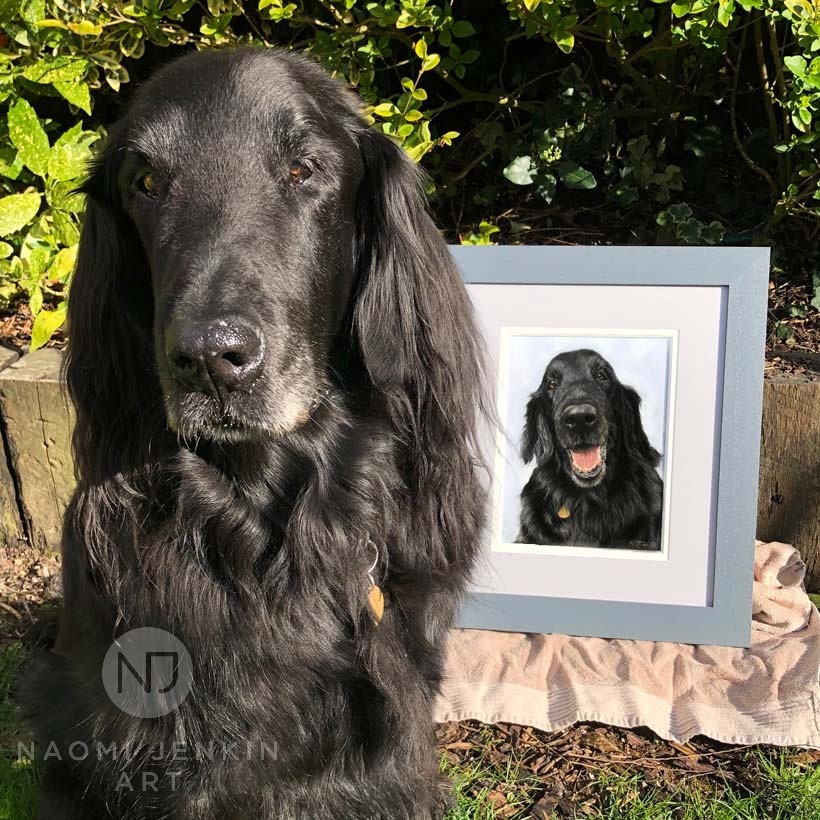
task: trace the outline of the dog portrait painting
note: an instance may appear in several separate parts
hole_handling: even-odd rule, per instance
[[[510,355],[523,361],[509,390],[518,404],[507,416],[505,434],[519,448],[515,454],[518,470],[506,490],[503,526],[507,541],[526,545],[597,548],[655,552],[662,548],[664,484],[662,469],[664,446],[668,351],[666,339],[531,336],[521,337],[528,351]]]

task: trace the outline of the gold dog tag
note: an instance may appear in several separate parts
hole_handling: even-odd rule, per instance
[[[371,587],[368,594],[368,600],[371,610],[374,623],[378,626],[383,618],[384,610],[384,597],[380,587],[374,584]]]
[[[569,509],[565,506],[563,506],[558,510],[557,514],[560,519],[565,519],[569,518],[571,514]]]

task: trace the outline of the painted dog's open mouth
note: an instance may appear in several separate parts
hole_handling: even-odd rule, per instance
[[[582,486],[594,486],[602,479],[606,469],[606,444],[576,448],[568,450],[571,466],[573,479]]]

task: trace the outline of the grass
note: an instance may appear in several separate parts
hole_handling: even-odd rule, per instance
[[[487,765],[481,762],[454,764],[443,760],[442,768],[454,781],[455,802],[446,820],[544,820],[566,816],[573,811],[579,820],[820,820],[820,766],[808,767],[784,752],[778,760],[753,749],[750,754],[750,768],[755,771],[753,791],[725,781],[716,788],[695,777],[673,794],[665,793],[649,784],[641,775],[596,771],[584,791],[584,802],[572,808],[562,804],[560,814],[552,813],[555,801],[542,800],[543,811],[533,807],[543,795],[545,783],[520,766],[514,752],[506,755],[501,763]],[[0,648],[0,820],[35,820],[36,778],[31,766],[17,760],[17,740],[20,735],[9,696],[12,681],[26,654],[18,644],[10,644]]]
[[[669,795],[649,786],[640,775],[598,774],[587,788],[589,799],[574,809],[577,820],[820,820],[820,766],[807,769],[798,764],[788,762],[786,755],[776,762],[757,751],[751,751],[759,767],[755,794],[744,793],[727,783],[716,793],[698,786],[696,779],[678,793]],[[456,805],[448,815],[447,820],[550,820],[567,815],[533,812],[531,806],[498,805],[491,797],[507,790],[513,794],[521,785],[514,770],[502,771],[478,767],[446,770],[455,778]]]
[[[18,760],[17,749],[17,740],[20,735],[9,693],[12,682],[17,671],[25,656],[24,650],[17,644],[0,645],[0,820],[32,820],[36,815],[35,807],[36,799],[36,778],[30,762]]]

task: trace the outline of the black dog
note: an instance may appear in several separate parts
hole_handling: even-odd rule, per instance
[[[162,71],[142,88],[85,186],[88,202],[77,269],[70,296],[67,380],[78,415],[74,443],[79,484],[66,518],[63,549],[65,599],[56,647],[36,660],[19,691],[45,758],[42,820],[240,820],[428,820],[440,817],[448,792],[438,773],[430,708],[439,682],[443,644],[473,563],[484,507],[472,457],[481,368],[478,339],[462,279],[424,206],[418,171],[395,142],[366,126],[353,96],[304,58],[264,49],[191,54]],[[161,628],[179,638],[190,654],[193,689],[177,709],[162,717],[133,718],[111,703],[100,680],[103,659],[114,638],[142,626]],[[372,593],[374,582],[384,592],[384,616]]]
[[[663,483],[656,469],[661,456],[650,444],[641,424],[640,399],[635,390],[620,383],[611,365],[593,350],[577,350],[558,355],[548,364],[539,388],[529,399],[521,455],[526,464],[534,458],[537,464],[521,495],[520,543],[613,547],[654,550],[660,547]]]

